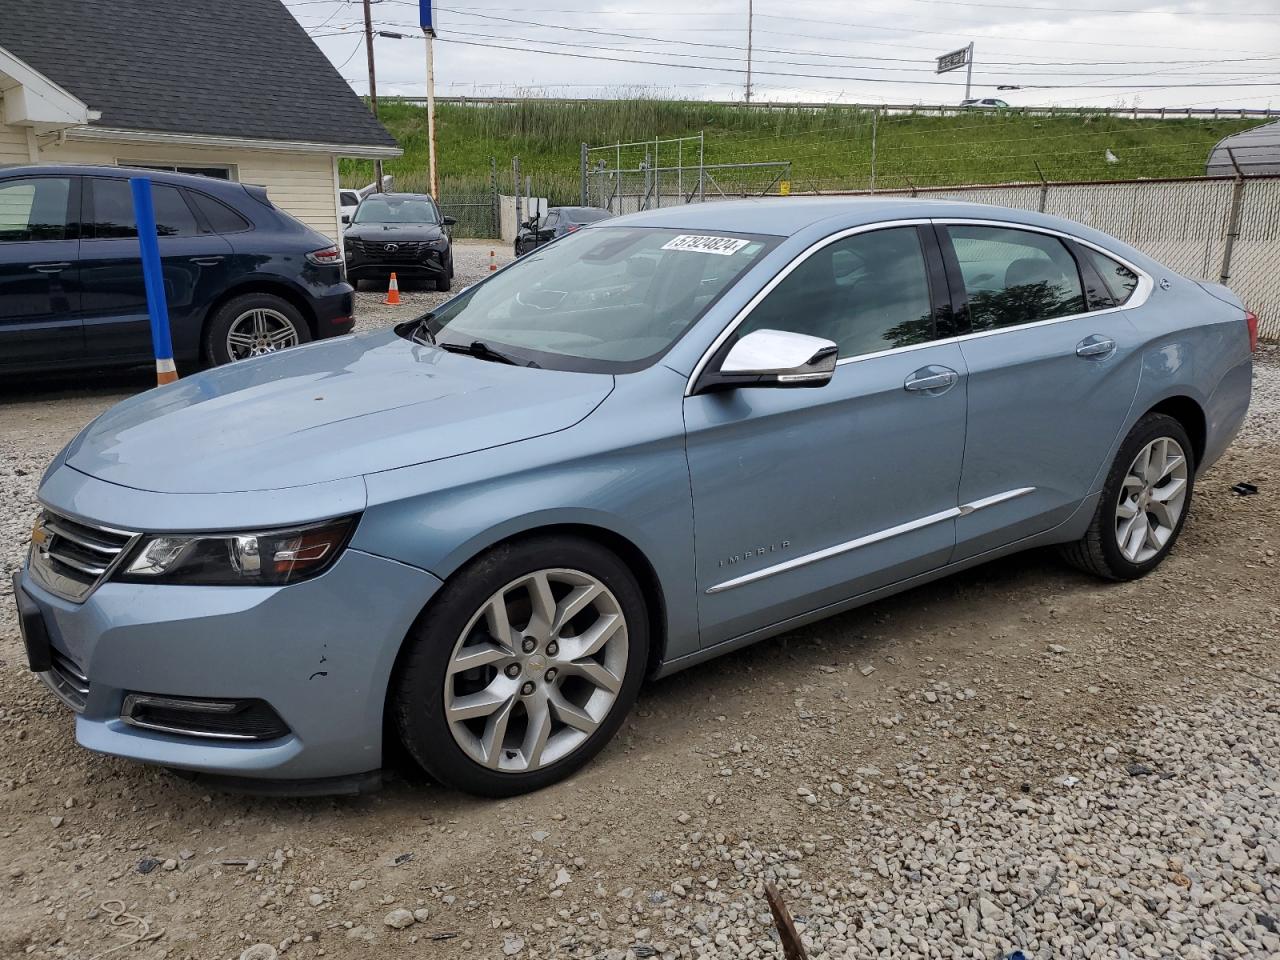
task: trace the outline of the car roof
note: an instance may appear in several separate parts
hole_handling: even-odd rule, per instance
[[[575,215],[585,213],[603,217],[611,216],[610,211],[600,208],[578,205],[580,206],[557,206],[549,208],[548,212],[556,211],[566,215]]]
[[[365,200],[375,198],[405,200],[409,199],[428,200],[434,203],[434,199],[428,194],[409,193],[399,192],[383,192],[381,193],[372,193],[364,197]]]
[[[1158,267],[1150,258],[1115,238],[1077,222],[1037,212],[989,204],[926,198],[865,196],[777,197],[697,203],[651,210],[614,218],[592,229],[609,229],[629,226],[670,228],[693,231],[715,231],[788,237],[807,232],[824,235],[843,229],[891,221],[940,219],[991,220],[1055,230],[1110,249],[1138,263]]]
[[[42,164],[10,167],[0,167],[0,178],[7,179],[26,176],[104,176],[118,178],[128,178],[143,175],[155,182],[195,187],[207,192],[234,191],[242,190],[242,185],[237,182],[199,175],[124,166],[76,164]]]

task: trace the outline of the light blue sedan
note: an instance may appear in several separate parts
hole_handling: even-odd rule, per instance
[[[55,460],[42,480],[29,560],[14,585],[31,667],[76,713],[76,739],[91,750],[293,792],[359,789],[377,779],[387,730],[439,781],[476,794],[511,795],[561,780],[599,751],[620,726],[644,678],[668,674],[789,629],[1010,552],[1056,543],[1071,562],[1106,579],[1138,579],[1172,549],[1188,513],[1196,477],[1229,445],[1248,409],[1256,320],[1225,287],[1185,279],[1117,240],[1065,220],[989,206],[905,200],[795,198],[677,207],[606,221],[541,248],[420,318],[391,330],[335,340],[206,372],[124,402],[92,422]]]

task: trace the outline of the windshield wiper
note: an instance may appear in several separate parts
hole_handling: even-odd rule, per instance
[[[479,359],[506,364],[533,367],[539,367],[534,361],[524,362],[491,347],[482,340],[474,340],[469,343],[439,342],[435,344],[439,348],[451,352],[465,354]]]

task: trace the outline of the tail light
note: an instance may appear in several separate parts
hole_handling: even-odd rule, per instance
[[[1250,311],[1246,311],[1245,319],[1248,331],[1250,347],[1250,352],[1257,352],[1259,340],[1259,321],[1257,315]]]
[[[305,258],[311,263],[322,266],[331,265],[338,265],[342,263],[342,257],[341,252],[338,246],[336,244],[306,253]]]
[[[575,232],[580,228],[580,224],[570,224],[567,228],[567,233],[571,233]]]

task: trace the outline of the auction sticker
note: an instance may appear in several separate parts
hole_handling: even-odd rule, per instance
[[[661,249],[666,250],[693,252],[730,256],[749,244],[750,240],[737,238],[703,235],[679,235],[667,242]]]

